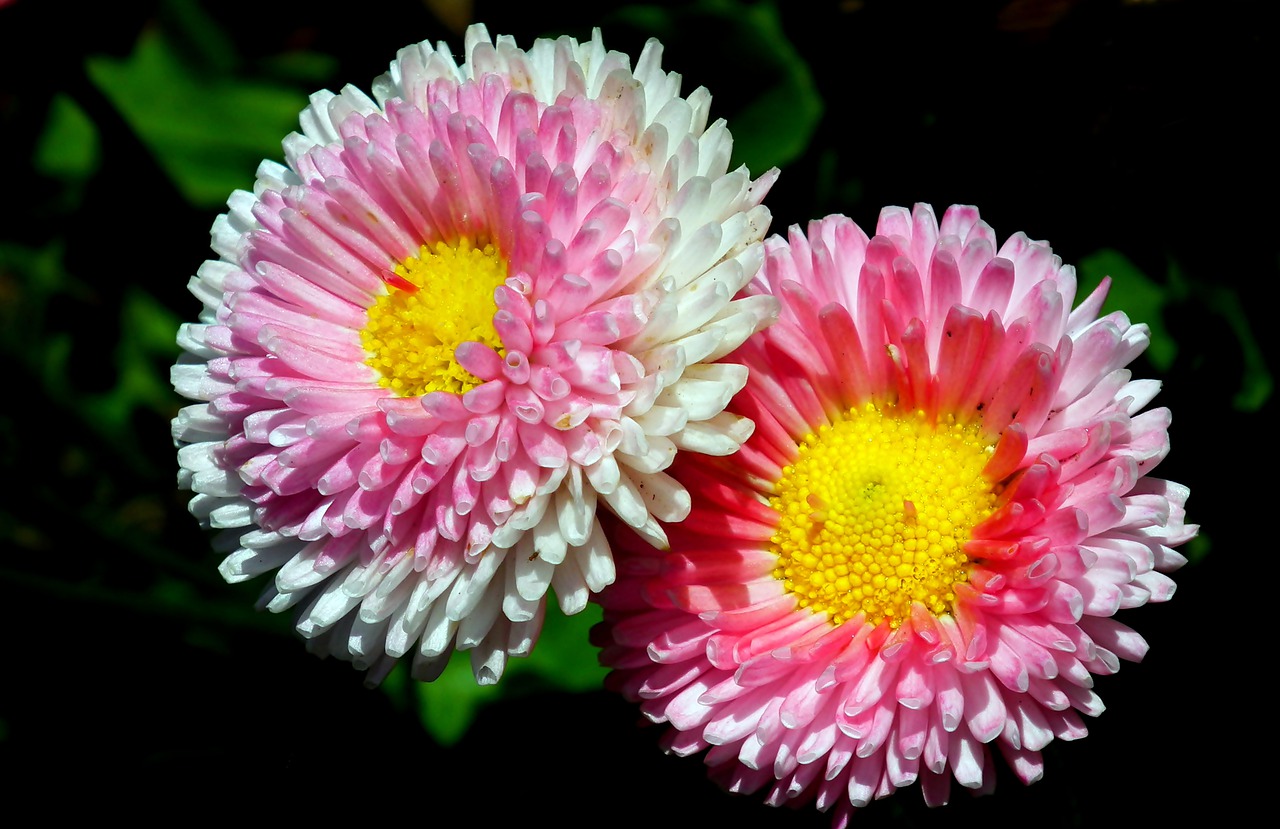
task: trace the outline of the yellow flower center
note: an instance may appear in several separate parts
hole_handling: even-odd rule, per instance
[[[995,446],[976,423],[930,422],[922,412],[902,413],[892,408],[867,404],[844,413],[837,422],[805,437],[794,464],[784,469],[770,502],[780,518],[772,543],[779,560],[772,574],[812,612],[825,612],[836,626],[862,612],[873,626],[887,620],[894,629],[909,616],[912,603],[919,602],[935,616],[949,613],[955,600],[954,585],[968,580],[968,559],[963,551],[973,528],[994,511],[997,493],[982,472]]]
[[[496,308],[493,297],[494,289],[508,277],[507,263],[490,243],[479,249],[466,237],[453,245],[443,242],[422,246],[418,255],[397,266],[395,272],[403,281],[401,286],[391,285],[389,293],[378,298],[368,310],[368,320],[360,335],[363,347],[370,355],[365,362],[380,373],[379,383],[401,397],[414,396],[436,391],[464,393],[482,382],[457,364],[454,353],[461,342],[478,341],[501,351],[501,341],[492,323]]]

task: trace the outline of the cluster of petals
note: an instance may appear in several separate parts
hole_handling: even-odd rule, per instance
[[[592,40],[538,40],[527,52],[475,25],[466,33],[463,63],[426,42],[403,49],[368,95],[353,87],[315,94],[283,145],[285,163],[263,162],[252,192],[236,191],[210,233],[218,259],[205,262],[189,286],[204,306],[198,323],[183,325],[178,339],[186,354],[172,372],[175,389],[192,401],[174,420],[182,486],[194,490],[190,510],[221,533],[224,578],[234,582],[275,571],[261,604],[272,611],[294,610],[298,630],[316,651],[352,661],[376,682],[400,657],[411,656],[415,677],[431,679],[455,649],[469,649],[478,682],[497,682],[509,656],[528,654],[541,628],[549,588],[565,613],[574,613],[616,576],[612,555],[596,516],[598,502],[652,543],[665,544],[663,525],[686,517],[690,497],[665,471],[679,450],[728,455],[750,434],[751,422],[722,410],[746,381],[745,367],[718,361],[777,314],[777,303],[767,296],[738,296],[763,262],[769,215],[761,202],[776,172],[752,180],[746,168],[728,171],[732,139],[723,122],[707,123],[710,98],[704,88],[681,97],[679,76],[661,69],[661,45],[650,41],[635,63]],[[360,341],[370,307],[395,284],[394,270],[428,244],[491,243],[508,263],[508,277],[495,289],[493,325],[503,348],[468,341],[456,347],[455,361],[479,381],[470,391],[397,396],[381,384]]]
[[[1146,653],[1142,636],[1114,618],[1118,611],[1170,598],[1175,584],[1164,574],[1185,562],[1173,548],[1197,530],[1184,522],[1185,487],[1148,476],[1169,450],[1167,409],[1143,410],[1159,389],[1152,380],[1134,380],[1126,367],[1148,344],[1148,329],[1118,312],[1101,315],[1106,282],[1074,308],[1076,274],[1044,244],[1017,233],[1002,243],[973,207],[954,206],[938,221],[930,206],[884,209],[872,239],[846,217],[829,217],[766,242],[766,263],[754,287],[781,300],[781,319],[734,355],[751,369],[749,383],[728,408],[755,421],[755,433],[732,459],[681,457],[672,473],[696,495],[690,516],[671,531],[669,553],[619,541],[619,579],[600,596],[606,619],[593,633],[611,673],[608,682],[667,728],[663,746],[680,755],[702,752],[714,778],[734,792],[768,791],[767,802],[830,809],[841,827],[855,808],[918,781],[929,804],[946,803],[953,783],[983,792],[993,786],[997,751],[1024,783],[1042,776],[1042,750],[1051,740],[1085,736],[1083,717],[1103,711],[1093,680]],[[777,559],[769,544],[778,517],[768,500],[774,482],[797,456],[797,443],[842,411],[868,402],[980,423],[995,446],[983,475],[1002,489],[996,510],[975,527],[966,548],[970,570],[949,613],[934,614],[917,602],[898,627],[857,614],[840,625],[798,603],[772,574]]]

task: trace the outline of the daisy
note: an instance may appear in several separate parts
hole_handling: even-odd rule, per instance
[[[1134,380],[1125,367],[1148,345],[1148,329],[1118,312],[1099,316],[1108,282],[1073,309],[1076,275],[1044,244],[1017,233],[1002,244],[973,207],[952,206],[939,224],[929,205],[883,210],[873,239],[845,217],[830,217],[766,242],[766,264],[754,287],[782,299],[781,320],[735,353],[752,373],[728,411],[754,419],[756,432],[733,458],[680,458],[672,474],[696,496],[689,518],[671,530],[669,553],[619,540],[619,580],[600,596],[606,619],[595,631],[612,687],[640,703],[647,718],[669,725],[664,746],[680,755],[704,751],[713,777],[735,793],[767,788],[769,804],[815,804],[844,826],[852,810],[918,780],[929,804],[947,802],[952,781],[981,791],[994,785],[993,754],[998,752],[1025,783],[1040,778],[1045,744],[1086,735],[1083,718],[1104,710],[1092,682],[1145,655],[1145,640],[1115,617],[1117,611],[1171,598],[1175,585],[1164,573],[1185,563],[1172,549],[1197,531],[1184,522],[1185,486],[1147,476],[1169,450],[1167,409],[1142,410],[1159,389],[1155,380]]]
[[[734,298],[759,269],[770,214],[760,203],[777,171],[753,180],[744,167],[727,173],[732,138],[721,120],[707,126],[710,97],[702,87],[682,98],[679,75],[661,70],[661,44],[649,42],[635,63],[592,40],[538,40],[527,52],[473,25],[459,65],[446,46],[421,43],[402,50],[368,95],[353,87],[316,93],[283,144],[285,163],[263,162],[252,192],[235,192],[210,232],[218,259],[205,262],[189,285],[204,306],[199,322],[181,326],[173,386],[194,402],[173,420],[182,486],[193,490],[190,511],[221,534],[223,576],[232,583],[275,571],[261,604],[273,612],[294,609],[297,629],[317,652],[350,660],[376,682],[404,655],[420,680],[436,676],[454,649],[469,649],[477,682],[498,682],[509,656],[528,655],[539,633],[550,588],[564,613],[577,613],[615,574],[610,548],[595,516],[600,503],[654,544],[666,544],[662,522],[678,522],[689,512],[688,492],[664,472],[679,450],[728,455],[751,433],[750,421],[722,410],[745,382],[746,368],[718,361],[778,313],[767,296]]]

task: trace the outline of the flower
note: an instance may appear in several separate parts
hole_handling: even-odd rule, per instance
[[[423,43],[402,50],[368,96],[354,87],[316,93],[283,145],[286,164],[262,163],[253,192],[235,192],[210,232],[217,260],[205,262],[189,286],[204,306],[199,323],[182,325],[178,340],[186,353],[171,378],[178,392],[196,401],[173,420],[182,486],[192,489],[191,512],[222,533],[224,578],[233,582],[276,571],[261,603],[273,612],[295,607],[297,628],[315,651],[350,660],[376,684],[400,657],[411,654],[414,677],[434,679],[454,649],[470,649],[477,682],[498,682],[508,657],[528,654],[541,628],[548,587],[568,614],[615,578],[610,549],[595,517],[598,501],[654,543],[666,544],[662,525],[685,517],[689,495],[664,472],[679,449],[723,455],[737,449],[752,424],[721,410],[746,380],[742,366],[717,361],[777,314],[769,297],[734,298],[760,267],[769,214],[760,203],[777,171],[752,180],[745,168],[726,173],[732,140],[722,120],[706,126],[710,95],[700,88],[681,98],[679,76],[660,69],[661,44],[649,41],[636,63],[593,40],[538,40],[527,52],[475,25],[465,34],[465,63],[456,64],[446,46]]]
[[[618,541],[619,580],[599,597],[606,616],[593,632],[614,689],[639,702],[648,719],[670,724],[663,745],[681,756],[704,750],[713,777],[735,793],[771,786],[768,803],[815,804],[843,827],[853,809],[919,780],[927,803],[947,802],[951,778],[974,790],[993,786],[992,746],[1028,784],[1042,776],[1041,750],[1052,740],[1085,736],[1082,718],[1104,710],[1092,680],[1144,655],[1148,645],[1114,615],[1121,609],[1170,598],[1175,586],[1165,574],[1186,560],[1171,549],[1196,534],[1183,520],[1187,488],[1147,476],[1169,450],[1167,409],[1139,412],[1159,390],[1156,381],[1132,379],[1125,366],[1148,345],[1148,330],[1119,312],[1099,316],[1109,282],[1072,309],[1077,279],[1046,244],[1017,233],[1001,244],[973,207],[952,206],[939,224],[930,206],[884,209],[872,240],[846,217],[830,217],[766,242],[766,264],[754,287],[782,299],[781,320],[734,354],[750,368],[750,380],[728,410],[755,420],[756,431],[733,458],[680,458],[672,474],[696,495],[689,518],[671,531],[669,553]]]

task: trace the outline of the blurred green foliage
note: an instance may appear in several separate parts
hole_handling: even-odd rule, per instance
[[[651,34],[663,42],[668,55],[699,52],[707,65],[721,68],[723,76],[698,81],[708,86],[716,102],[728,99],[730,129],[734,137],[734,164],[743,164],[754,173],[788,165],[805,152],[823,114],[823,103],[808,65],[784,32],[776,4],[769,2],[750,3],[737,0],[700,0],[670,7],[651,5],[627,5],[615,10],[609,19]],[[715,39],[707,40],[705,32],[716,32]],[[669,57],[664,65],[678,70]]]
[[[33,160],[33,167],[43,175],[70,180],[84,180],[96,170],[100,161],[100,150],[96,126],[86,113],[67,94],[57,94],[52,99],[46,127],[37,145]]]
[[[1152,364],[1163,374],[1173,369],[1180,342],[1165,323],[1166,309],[1172,305],[1193,305],[1202,313],[1218,318],[1226,330],[1230,331],[1239,354],[1241,373],[1239,386],[1232,398],[1232,405],[1242,411],[1255,412],[1268,402],[1273,391],[1273,379],[1261,346],[1237,294],[1232,286],[1191,280],[1176,263],[1171,262],[1164,282],[1156,282],[1117,249],[1104,248],[1082,259],[1078,267],[1081,299],[1096,288],[1105,276],[1113,279],[1103,311],[1123,310],[1133,323],[1147,323],[1152,334],[1147,354]]]
[[[88,61],[89,76],[104,92],[189,201],[201,207],[216,207],[224,203],[233,189],[246,189],[252,184],[254,172],[262,158],[279,158],[281,138],[297,128],[297,118],[302,104],[297,89],[254,78],[222,75],[209,66],[195,65],[189,54],[185,60],[162,30],[148,30],[141,34],[133,53],[124,61],[100,56]]]
[[[453,745],[463,737],[479,711],[485,704],[548,690],[578,692],[599,689],[606,672],[594,658],[587,659],[583,656],[591,627],[600,621],[601,611],[595,604],[570,618],[550,607],[537,645],[529,657],[509,660],[501,683],[491,686],[480,686],[475,681],[468,652],[455,652],[441,676],[429,684],[409,681],[406,665],[399,665],[384,682],[384,689],[394,697],[409,700],[408,705],[416,710],[424,726],[440,745]]]

